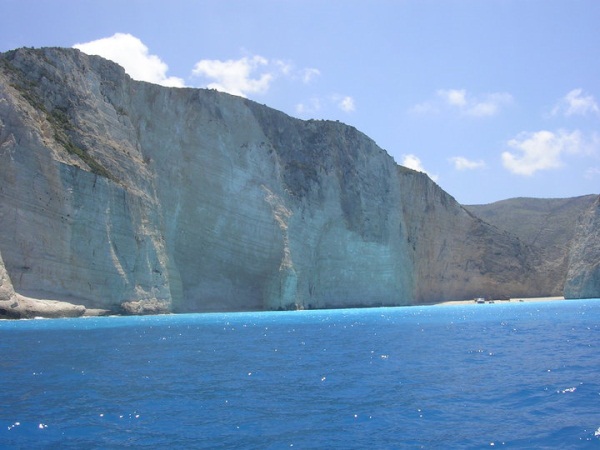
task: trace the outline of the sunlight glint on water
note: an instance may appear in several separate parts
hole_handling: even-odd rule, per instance
[[[130,446],[195,448],[413,448],[548,447],[597,448],[600,444],[600,299],[562,302],[313,311],[98,318],[0,322],[0,373],[5,384],[0,392],[0,447],[43,447],[100,448]]]

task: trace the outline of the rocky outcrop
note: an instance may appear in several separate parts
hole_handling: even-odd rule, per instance
[[[0,249],[15,292],[28,297],[67,301],[93,308],[132,313],[282,309],[415,304],[477,296],[534,296],[551,294],[552,286],[539,268],[539,254],[519,239],[476,218],[423,174],[398,166],[388,154],[355,128],[331,121],[301,121],[251,101],[210,90],[167,88],[131,80],[117,64],[70,49],[21,49],[0,55]]]
[[[10,308],[3,308],[6,312],[1,315],[7,318],[19,319],[34,318],[50,318],[79,317],[85,315],[87,309],[82,305],[78,305],[67,302],[52,300],[35,299],[22,296],[17,293],[16,302],[10,305]]]
[[[125,302],[121,304],[121,309],[120,313],[126,315],[149,315],[166,314],[170,312],[169,305],[168,303],[163,301],[152,300],[150,301],[137,301]]]
[[[564,289],[564,294],[565,298],[596,298],[600,297],[600,196],[598,196],[594,202],[580,219],[575,236],[571,245],[567,278]]]
[[[82,305],[76,305],[66,302],[28,298],[15,293],[10,279],[7,272],[1,255],[0,256],[0,318],[7,318],[14,319],[44,317],[48,318],[69,317],[78,317],[82,315],[86,312],[86,308]]]
[[[562,295],[563,289],[568,279],[574,272],[568,273],[569,265],[570,251],[576,233],[578,220],[590,207],[597,199],[597,195],[587,195],[573,198],[556,198],[552,199],[530,198],[513,198],[485,205],[470,205],[464,207],[484,220],[500,229],[505,230],[516,236],[527,245],[533,248],[540,256],[538,270],[549,280],[555,280],[550,293],[557,296]],[[600,296],[600,291],[595,295]]]
[[[3,260],[0,253],[0,302],[11,302],[15,295],[15,293],[11,281],[5,268]]]

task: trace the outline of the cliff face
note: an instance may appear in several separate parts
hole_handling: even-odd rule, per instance
[[[197,311],[388,305],[401,305],[485,295],[533,296],[551,294],[551,283],[536,268],[539,256],[518,239],[477,219],[424,175],[399,166],[369,138],[353,128],[336,122],[302,121],[244,99],[208,90],[167,88],[131,80],[118,65],[69,49],[20,50],[0,55],[0,251],[15,292],[35,298],[68,300],[92,308],[132,311]]]
[[[535,249],[541,256],[539,270],[547,278],[555,281],[551,291],[557,295],[561,295],[566,282],[582,270],[587,270],[584,266],[580,266],[575,269],[570,270],[570,254],[572,246],[579,246],[581,240],[590,239],[593,243],[593,229],[589,228],[577,235],[578,221],[594,203],[597,199],[598,195],[588,195],[579,197],[559,199],[517,198],[504,200],[486,205],[464,206],[470,211],[487,222],[518,237],[521,241]],[[600,290],[597,290],[595,296],[600,296]],[[581,295],[571,292],[576,298]],[[592,233],[589,237],[586,233]]]
[[[564,289],[564,294],[565,298],[587,298],[600,297],[600,196],[597,196],[596,200],[580,218],[570,251],[567,278]]]

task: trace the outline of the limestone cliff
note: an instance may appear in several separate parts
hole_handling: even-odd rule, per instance
[[[567,278],[564,289],[564,294],[565,298],[595,298],[600,297],[600,196],[598,196],[594,202],[580,219],[570,250]]]
[[[25,297],[15,292],[10,279],[5,268],[1,254],[0,256],[0,318],[7,318],[14,319],[42,317],[56,318],[61,317],[78,317],[86,313],[86,308],[82,305],[77,305],[67,302],[53,300],[35,299]],[[98,315],[102,313],[100,310],[89,310],[90,314]]]
[[[131,313],[401,305],[486,295],[529,296],[551,294],[551,283],[536,269],[540,256],[514,236],[485,223],[468,212],[423,174],[399,166],[376,143],[352,127],[330,121],[301,121],[251,101],[210,90],[167,88],[131,80],[117,64],[70,49],[21,49],[0,55],[0,251],[15,292],[28,297],[65,300],[95,308]]]

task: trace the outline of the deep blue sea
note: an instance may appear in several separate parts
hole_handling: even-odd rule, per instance
[[[527,448],[600,448],[600,299],[534,303],[501,303],[370,309],[63,319],[0,322],[0,448],[145,448],[268,449]]]

